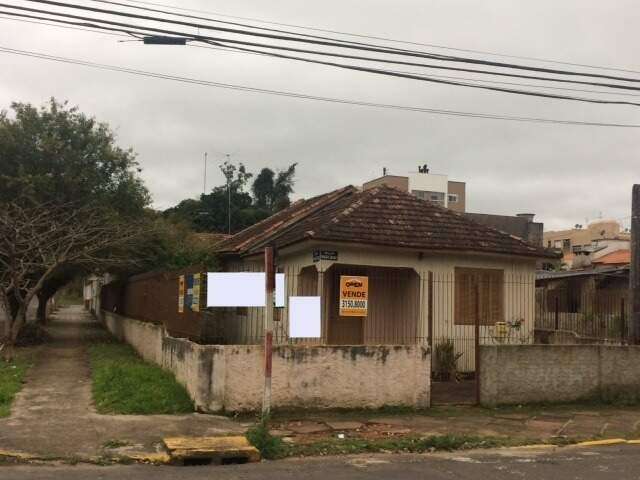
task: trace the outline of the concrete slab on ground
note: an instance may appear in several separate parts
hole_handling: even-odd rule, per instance
[[[14,402],[10,418],[0,419],[0,449],[49,457],[97,457],[110,452],[108,445],[117,444],[140,445],[139,450],[157,454],[157,445],[163,437],[184,435],[203,436],[242,434],[247,429],[226,417],[194,413],[185,415],[101,415],[96,413],[92,400],[90,372],[86,343],[87,339],[107,339],[109,335],[94,318],[80,306],[62,308],[53,315],[47,328],[52,338],[51,342],[38,348],[35,354],[35,362],[25,378],[26,383]]]

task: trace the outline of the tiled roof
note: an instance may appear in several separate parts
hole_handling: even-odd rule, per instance
[[[631,263],[631,254],[630,250],[626,249],[621,249],[602,256],[598,258],[593,260],[592,263],[602,264],[607,265],[623,265]]]
[[[437,251],[457,251],[506,254],[542,258],[558,258],[555,252],[528,244],[519,238],[479,224],[458,213],[394,188],[382,185],[363,191],[350,186],[311,199],[298,201],[288,208],[237,234],[219,245],[219,251],[226,253],[246,254],[256,252],[269,243],[281,247],[305,240],[315,240],[344,242]]]
[[[221,233],[197,233],[193,235],[197,241],[205,243],[212,245],[212,244],[216,244],[231,237],[232,236],[227,234]]]

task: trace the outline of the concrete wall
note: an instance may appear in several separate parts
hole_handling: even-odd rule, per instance
[[[430,356],[428,350],[420,346],[306,346],[291,345],[275,347],[273,356],[272,405],[276,407],[319,408],[375,408],[389,405],[419,407],[428,407],[430,402]],[[101,315],[106,326],[116,337],[131,344],[146,360],[154,362],[173,372],[179,382],[185,386],[200,411],[246,411],[259,409],[262,401],[263,369],[263,347],[256,345],[199,345],[185,339],[169,337],[160,326],[131,319],[103,311]]]
[[[598,398],[605,400],[617,397],[631,397],[638,398],[640,394],[640,347],[633,346],[577,345],[506,345],[502,346],[481,346],[481,360],[480,378],[481,392],[481,404],[488,406],[511,404],[546,402],[562,402]]]

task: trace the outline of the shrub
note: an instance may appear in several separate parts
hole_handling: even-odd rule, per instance
[[[456,377],[457,371],[457,361],[462,355],[462,353],[455,353],[455,347],[453,341],[449,339],[439,342],[435,347],[435,356],[436,378],[442,381],[448,381]]]

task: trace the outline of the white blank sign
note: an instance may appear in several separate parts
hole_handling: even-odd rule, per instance
[[[321,308],[320,297],[301,297],[293,296],[289,298],[289,338],[321,338]]]
[[[207,277],[207,307],[265,307],[265,272],[208,272]],[[276,274],[276,284],[275,301],[276,307],[285,307],[285,281],[284,274]]]

